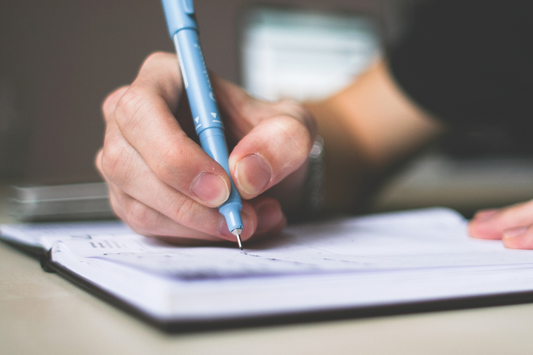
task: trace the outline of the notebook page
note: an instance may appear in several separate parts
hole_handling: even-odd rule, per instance
[[[328,223],[290,227],[278,238],[256,244],[247,243],[244,253],[233,247],[176,247],[136,235],[110,236],[96,236],[89,240],[73,239],[55,245],[53,258],[85,278],[91,280],[102,288],[151,315],[161,319],[216,319],[292,313],[316,310],[370,306],[526,291],[533,291],[533,253],[527,251],[505,250],[498,241],[471,240],[466,234],[466,221],[451,210],[432,209],[341,220]]]
[[[507,250],[497,241],[473,240],[466,235],[466,220],[452,211],[443,208],[341,220],[328,223],[290,227],[281,236],[256,244],[248,243],[243,252],[234,247],[178,247],[151,239],[133,235],[120,237],[122,248],[112,248],[113,243],[117,243],[117,237],[94,236],[92,240],[71,240],[64,243],[74,255],[119,264],[157,275],[189,281],[211,279],[237,278],[282,275],[394,270],[496,266],[502,267],[533,264],[533,252],[517,250]]]
[[[0,225],[0,238],[34,247],[40,247],[46,250],[50,249],[55,242],[60,240],[77,239],[86,239],[92,236],[107,235],[120,235],[133,234],[132,230],[124,223],[120,221],[99,221],[97,222],[69,222],[27,223],[8,225]]]
[[[60,240],[77,239],[86,239],[92,236],[107,235],[124,235],[133,233],[127,225],[120,221],[100,221],[96,222],[69,222],[39,223],[30,223],[11,225],[0,225],[0,230],[1,238],[34,247],[41,247],[46,250],[50,249],[55,242]]]

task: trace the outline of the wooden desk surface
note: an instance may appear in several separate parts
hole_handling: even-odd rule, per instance
[[[0,354],[37,354],[41,355],[84,354],[229,354],[292,354],[407,354],[411,355],[468,354],[533,354],[533,339],[531,335],[533,324],[533,304],[479,309],[302,324],[172,335],[164,334],[85,292],[56,275],[43,272],[36,260],[0,243]],[[10,221],[0,209],[0,222],[5,223]]]

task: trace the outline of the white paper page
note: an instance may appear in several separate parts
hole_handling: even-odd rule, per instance
[[[280,237],[257,244],[246,243],[244,253],[233,247],[177,247],[136,235],[94,236],[90,239],[71,239],[54,246],[53,259],[123,300],[156,318],[182,321],[223,319],[394,304],[525,291],[533,291],[533,254],[529,251],[505,250],[499,241],[471,240],[466,233],[466,221],[455,212],[443,208],[347,219],[320,224],[289,227]]]
[[[65,241],[71,239],[89,239],[93,236],[100,236],[104,235],[108,236],[125,235],[133,234],[132,230],[124,223],[120,221],[102,221],[94,222],[68,222],[46,223],[32,223],[8,225],[0,225],[0,230],[1,238],[34,247],[41,247],[46,250],[50,249],[55,242],[60,240]]]
[[[95,237],[91,240],[72,240],[65,242],[65,246],[75,255],[116,263],[159,275],[185,280],[197,280],[297,274],[308,274],[340,272],[419,269],[426,268],[453,268],[469,266],[498,266],[502,267],[533,264],[533,252],[506,249],[497,241],[475,240],[468,237],[466,231],[466,221],[455,212],[444,209],[432,209],[341,220],[328,223],[290,227],[280,236],[257,244],[247,243],[243,252],[234,247],[180,247],[167,244],[155,240],[132,235],[120,237],[123,248],[110,247],[118,238]]]

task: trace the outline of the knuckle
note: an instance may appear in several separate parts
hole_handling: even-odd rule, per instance
[[[103,168],[102,170],[101,160],[103,153],[103,149],[99,149],[95,157],[94,163],[100,173],[103,174]]]
[[[182,182],[181,179],[189,179],[193,176],[197,175],[198,164],[200,163],[199,157],[194,150],[190,149],[186,142],[189,139],[184,131],[174,132],[173,139],[161,141],[157,157],[152,160],[149,165],[152,172],[161,180],[172,186],[176,187],[185,183],[190,183],[191,181]]]
[[[280,129],[285,137],[286,141],[290,146],[291,151],[297,155],[302,155],[306,156],[312,145],[312,139],[311,134],[304,123],[298,120],[285,118],[279,125]]]
[[[119,173],[118,169],[122,161],[124,161],[125,153],[124,147],[120,144],[116,144],[113,140],[108,140],[104,146],[103,152],[102,152],[99,164],[104,175],[113,181],[117,180],[117,177]]]
[[[107,121],[110,117],[114,111],[116,107],[118,102],[124,93],[129,88],[126,86],[117,89],[108,95],[104,100],[102,104],[102,111],[104,115],[105,120]]]
[[[142,67],[156,65],[160,64],[162,60],[167,60],[175,55],[166,52],[158,51],[150,54],[145,60]]]
[[[116,102],[114,99],[113,93],[108,96],[105,99],[102,104],[102,110],[104,118],[107,121],[110,117],[113,111],[116,106]]]
[[[174,212],[172,216],[172,219],[179,223],[183,225],[191,225],[192,214],[197,210],[195,201],[189,198],[184,196],[180,196],[176,202],[172,205],[175,206]]]
[[[121,126],[130,125],[138,123],[143,108],[146,103],[148,94],[142,88],[135,86],[131,86],[121,97],[118,101],[116,105],[115,112],[115,118],[120,127]]]
[[[301,123],[300,129],[307,131],[307,132],[311,140],[316,134],[317,130],[317,126],[316,121],[310,111],[309,111],[304,107],[300,104],[294,101],[288,100],[284,100],[277,103],[280,105],[280,109],[295,120]]]
[[[168,183],[172,185],[176,185],[176,178],[179,173],[178,167],[181,167],[181,169],[186,169],[185,166],[187,162],[185,158],[185,154],[179,147],[169,147],[162,152],[158,161],[150,168],[153,172],[159,179]]]
[[[152,234],[156,232],[157,228],[158,212],[152,209],[140,202],[136,200],[131,200],[125,207],[126,218],[130,227],[136,231],[141,234]]]

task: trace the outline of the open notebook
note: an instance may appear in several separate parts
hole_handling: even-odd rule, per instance
[[[102,222],[35,224],[0,226],[3,240],[35,249],[48,250],[48,266],[70,279],[106,297],[165,328],[183,329],[261,322],[343,317],[494,304],[533,301],[533,251],[506,250],[499,241],[471,240],[466,233],[466,221],[454,211],[437,208],[431,209],[360,217],[289,227],[278,237],[254,244],[246,243],[244,252],[232,247],[179,247],[137,235],[120,222]]]

